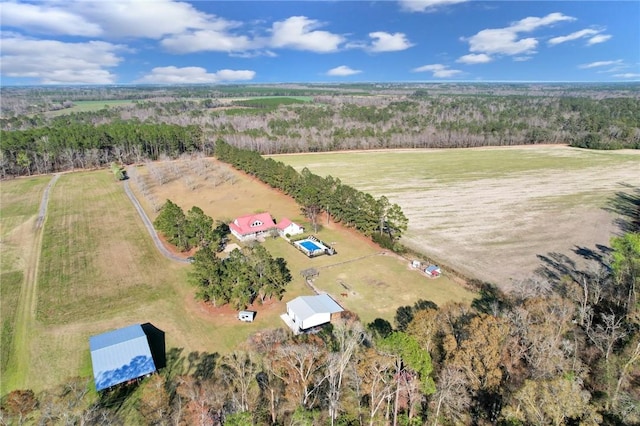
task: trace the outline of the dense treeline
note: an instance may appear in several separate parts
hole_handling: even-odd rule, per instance
[[[234,146],[266,154],[317,151],[386,148],[431,148],[558,143],[593,149],[640,148],[640,96],[635,86],[610,87],[478,86],[435,86],[418,89],[393,87],[387,88],[370,87],[369,92],[355,92],[356,88],[333,89],[323,88],[296,89],[279,87],[267,88],[189,88],[158,88],[155,97],[147,97],[150,92],[127,92],[136,102],[127,105],[54,117],[38,114],[4,114],[0,120],[2,161],[4,174],[38,173],[104,164],[117,159],[113,151],[126,152],[131,162],[140,157],[155,159],[160,155],[175,156],[190,150],[199,150],[209,156],[213,141],[221,137]],[[61,91],[56,108],[69,104],[64,99],[88,96],[68,89]],[[265,96],[278,94],[286,97],[224,101],[231,94],[238,96]],[[313,102],[303,102],[292,95],[313,95]],[[50,89],[40,89],[45,97],[51,97]],[[109,91],[101,97],[119,98]],[[114,128],[138,128],[140,131],[120,130]],[[112,156],[102,162],[101,156]]]
[[[59,120],[56,125],[18,131],[2,131],[0,135],[0,176],[49,173],[59,171],[98,167],[107,165],[114,161],[124,165],[149,159],[155,160],[162,155],[177,156],[183,153],[206,150],[201,129],[197,126],[182,126],[170,124],[151,124],[134,121],[126,122],[118,121],[108,124],[95,125],[77,123],[67,118],[66,122]]]
[[[357,190],[330,176],[323,178],[312,173],[306,167],[300,174],[290,166],[272,159],[263,157],[257,152],[237,148],[220,139],[216,143],[215,155],[221,161],[226,162],[294,198],[302,208],[303,213],[317,230],[319,219],[322,213],[329,215],[333,220],[354,228],[388,248],[400,249],[396,243],[407,229],[408,221],[399,205],[390,203],[386,197],[375,198],[371,195]]]
[[[497,425],[552,424],[557,425],[638,424],[640,420],[640,309],[637,288],[640,275],[640,235],[635,231],[612,239],[612,251],[590,256],[592,265],[579,271],[572,262],[550,254],[545,275],[518,283],[508,296],[487,284],[471,306],[454,303],[440,306],[425,300],[398,309],[394,325],[380,318],[363,327],[354,315],[348,313],[318,334],[295,336],[282,329],[263,330],[251,337],[242,348],[228,354],[190,353],[174,348],[167,353],[166,366],[138,386],[127,386],[95,396],[87,390],[92,386],[90,380],[72,379],[56,388],[36,394],[28,390],[15,391],[3,397],[1,414],[3,422],[51,424],[262,425],[455,425],[460,424]]]

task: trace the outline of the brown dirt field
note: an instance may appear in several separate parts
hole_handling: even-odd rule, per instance
[[[488,147],[451,150],[436,149],[355,151],[331,153],[277,155],[273,158],[299,169],[305,166],[320,176],[330,174],[346,183],[375,196],[386,195],[391,202],[399,204],[409,220],[409,227],[402,240],[406,246],[468,277],[493,283],[508,291],[514,283],[533,276],[543,263],[538,257],[561,252],[576,261],[578,267],[583,267],[582,259],[573,252],[579,248],[597,250],[597,246],[609,246],[611,237],[621,232],[614,222],[616,217],[607,207],[617,192],[627,192],[640,187],[640,150],[602,151],[583,150],[561,145],[533,145],[535,146]]]
[[[469,182],[453,183],[412,194],[393,194],[393,200],[402,206],[410,222],[410,227],[403,241],[409,247],[424,252],[467,275],[497,284],[505,290],[510,290],[512,283],[532,276],[543,264],[537,256],[557,252],[567,255],[583,266],[581,258],[572,252],[579,247],[595,250],[597,245],[609,246],[611,237],[619,234],[620,230],[614,222],[616,216],[604,208],[607,201],[615,192],[625,190],[623,183],[640,187],[640,165],[635,173],[629,168],[612,169],[593,167],[587,170],[539,172],[498,179],[481,179]]]

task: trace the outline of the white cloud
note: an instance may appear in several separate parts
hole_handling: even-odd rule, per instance
[[[83,17],[63,9],[47,3],[37,4],[31,4],[7,2],[3,2],[0,6],[2,15],[2,25],[5,27],[17,27],[40,33],[81,36],[97,36],[102,34],[102,29],[98,24],[88,21]]]
[[[449,67],[445,65],[441,64],[430,64],[426,65],[412,69],[412,72],[431,72],[434,78],[448,78],[462,73],[462,70],[449,69]]]
[[[600,34],[593,37],[588,40],[587,45],[592,45],[597,44],[608,41],[613,36],[605,34]]]
[[[463,55],[455,61],[459,63],[472,64],[479,64],[491,62],[494,59],[488,55],[484,53],[478,54],[471,54]]]
[[[601,67],[619,64],[623,63],[622,62],[622,60],[610,60],[606,61],[598,61],[585,64],[579,65],[579,68],[583,69],[587,69]]]
[[[399,2],[401,9],[410,12],[432,12],[436,10],[441,7],[464,2],[469,0],[399,0]]]
[[[110,84],[116,82],[116,76],[106,69],[117,66],[122,60],[115,52],[128,50],[123,46],[100,41],[92,41],[81,43],[69,43],[53,40],[37,40],[29,39],[19,36],[2,39],[2,55],[0,59],[1,72],[3,76],[22,78],[33,78],[44,84],[65,84],[74,83],[97,84]]]
[[[85,1],[81,0],[53,1],[32,4],[8,2],[2,3],[2,14],[3,26],[13,26],[47,34],[59,34],[91,37],[102,36],[113,39],[130,38],[146,38],[159,39],[166,35],[180,34],[190,30],[214,30],[221,31],[236,27],[239,23],[225,20],[199,11],[189,3],[171,0],[156,0],[150,1],[134,0]]]
[[[325,53],[334,52],[338,50],[341,43],[346,40],[343,36],[335,34],[326,31],[316,30],[323,25],[319,21],[308,18],[304,16],[294,16],[282,21],[278,21],[272,24],[272,36],[270,42],[270,46],[274,48],[289,48],[297,50],[303,50],[312,51],[318,53]]]
[[[552,25],[558,22],[569,21],[573,21],[577,19],[558,12],[551,13],[541,18],[539,17],[530,17],[524,18],[511,24],[509,28],[516,32],[530,32],[542,27]]]
[[[123,38],[134,37],[158,39],[166,35],[180,34],[190,30],[204,29],[220,31],[235,27],[239,23],[232,22],[198,11],[189,3],[170,0],[159,0],[147,1],[133,0],[79,1],[69,1],[68,8],[100,25],[106,34],[114,38]]]
[[[565,36],[560,36],[552,38],[548,41],[548,44],[555,45],[585,37],[593,36],[602,32],[597,30],[591,29],[582,29],[584,30],[577,31]]]
[[[334,68],[328,71],[327,74],[329,76],[348,76],[358,74],[362,72],[363,71],[353,69],[347,66],[343,65]]]
[[[539,42],[534,38],[530,38],[518,39],[518,34],[510,29],[505,28],[503,29],[488,29],[480,31],[475,35],[469,38],[470,51],[489,54],[515,55],[529,53],[534,53]]]
[[[389,52],[406,50],[414,45],[409,41],[404,33],[390,33],[379,31],[369,33],[369,37],[374,39],[369,49],[372,52]]]
[[[170,36],[161,41],[161,45],[171,52],[176,53],[190,53],[202,51],[234,52],[238,52],[252,49],[258,46],[257,42],[251,40],[246,36],[236,36],[223,32],[212,30],[199,30],[194,32]]]
[[[570,34],[566,36],[561,36],[550,39],[548,43],[551,45],[555,45],[566,42],[582,38],[589,37],[589,40],[587,41],[587,45],[592,45],[602,43],[607,41],[613,37],[607,34],[601,34],[602,30],[589,29],[585,29]]]
[[[525,62],[530,60],[534,57],[530,56],[517,56],[513,58],[514,63],[515,62]]]
[[[613,76],[617,78],[632,79],[640,79],[640,73],[624,73],[622,74],[616,74]]]
[[[172,65],[167,67],[157,67],[152,69],[151,73],[146,75],[136,82],[140,83],[165,84],[191,84],[214,83],[231,81],[252,80],[255,76],[255,72],[250,70],[233,70],[225,69],[212,73],[207,72],[206,68],[198,67],[185,67],[179,68]]]
[[[473,53],[483,53],[489,55],[526,55],[536,53],[536,49],[538,45],[538,40],[532,37],[524,38],[519,38],[519,34],[525,32],[531,32],[542,27],[552,25],[559,22],[576,20],[575,18],[558,13],[552,13],[542,17],[528,17],[512,23],[509,27],[492,29],[484,29],[465,40],[469,42],[469,50]]]

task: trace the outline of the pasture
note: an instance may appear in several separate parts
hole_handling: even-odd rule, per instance
[[[12,361],[11,352],[15,345],[22,343],[15,340],[16,328],[23,319],[19,317],[21,298],[21,291],[29,265],[29,260],[32,253],[32,245],[35,234],[35,220],[44,188],[51,179],[50,175],[37,177],[12,180],[3,182],[0,194],[0,322],[1,332],[0,373],[3,392],[8,378],[9,371],[14,370],[16,366]]]
[[[113,107],[131,105],[136,101],[130,100],[99,100],[93,101],[74,101],[74,106],[70,108],[46,112],[45,115],[49,117],[54,117],[66,115],[79,112],[91,112]]]
[[[333,223],[325,224],[317,236],[335,245],[339,254],[309,259],[281,238],[267,240],[265,244],[274,255],[284,257],[294,277],[283,300],[252,307],[259,312],[255,323],[238,322],[235,311],[227,307],[216,309],[194,300],[195,289],[188,281],[189,265],[166,260],[155,247],[118,181],[106,170],[63,174],[51,190],[47,218],[39,240],[34,238],[33,225],[43,189],[51,176],[8,182],[19,187],[3,187],[2,231],[3,235],[3,261],[14,265],[3,278],[2,319],[3,331],[3,361],[11,375],[3,374],[2,393],[18,388],[45,389],[74,376],[91,376],[88,336],[131,324],[149,322],[165,332],[167,347],[184,348],[185,355],[193,351],[226,353],[241,346],[250,335],[262,329],[284,326],[279,317],[285,310],[285,303],[298,295],[313,294],[298,272],[313,266],[321,272],[315,283],[317,287],[334,295],[345,308],[357,312],[365,323],[381,316],[391,322],[398,306],[413,304],[418,299],[428,299],[440,304],[450,300],[469,302],[474,295],[445,277],[431,281],[417,271],[410,269],[406,260],[384,252],[364,238]],[[287,197],[215,160],[206,159],[211,168],[206,175],[197,175],[190,162],[178,163],[181,177],[162,184],[154,182],[145,165],[135,169],[148,183],[150,194],[158,200],[170,198],[185,210],[196,204],[216,220],[228,221],[237,215],[268,210],[278,219],[284,216],[308,226],[295,203]],[[42,246],[35,261],[20,269],[20,248],[9,244],[12,231],[8,228],[30,230],[16,240],[24,250]],[[22,295],[19,289],[26,282],[25,275],[34,276],[33,307],[20,308]],[[17,345],[12,339],[12,326],[17,320],[25,327],[25,341]],[[156,216],[150,202],[131,184],[151,218]],[[16,312],[23,312],[26,317],[17,318]],[[165,164],[175,171],[175,164]]]
[[[403,150],[282,155],[271,157],[300,170],[304,167],[321,176],[332,175],[345,183],[375,196],[386,195],[391,201],[400,205],[409,220],[409,228],[402,242],[409,247],[456,269],[468,276],[494,283],[506,290],[510,289],[513,282],[531,277],[542,264],[537,256],[557,252],[576,257],[573,252],[581,248],[597,251],[597,245],[608,246],[610,237],[619,232],[607,207],[616,193],[640,187],[640,151],[591,151],[563,146],[527,146],[440,150]]]
[[[267,239],[264,244],[273,255],[285,259],[293,277],[292,287],[302,289],[304,294],[311,294],[299,272],[305,269],[314,267],[321,272],[314,283],[319,290],[328,292],[347,309],[357,313],[364,322],[369,322],[378,317],[384,318],[392,322],[397,308],[404,305],[411,305],[419,299],[431,300],[440,305],[449,301],[471,302],[473,294],[446,276],[435,280],[428,279],[418,271],[410,269],[408,260],[385,251],[357,233],[338,224],[324,220],[316,236],[336,248],[337,254],[333,256],[321,256],[310,259],[281,238]],[[311,226],[301,214],[299,206],[290,198],[274,190],[257,180],[240,173],[213,159],[209,174],[200,176],[194,174],[189,162],[173,162],[178,165],[167,166],[166,174],[173,173],[173,180],[162,185],[155,183],[144,167],[138,170],[157,200],[170,199],[186,211],[196,205],[215,220],[221,220],[227,223],[241,215],[260,212],[269,212],[277,220],[286,217],[310,230]],[[191,189],[184,184],[187,174],[191,180]],[[295,296],[288,292],[285,301]],[[144,204],[151,217],[149,204]],[[228,176],[224,180],[219,176]]]
[[[3,235],[3,264],[14,258],[14,270],[3,269],[2,292],[3,365],[8,364],[2,375],[2,393],[17,388],[28,388],[38,391],[62,382],[71,376],[91,376],[88,336],[131,324],[150,322],[166,333],[167,348],[180,346],[187,355],[190,351],[228,352],[244,341],[249,335],[265,325],[280,326],[275,311],[271,318],[267,314],[258,322],[240,327],[232,314],[211,313],[193,300],[194,289],[187,282],[188,265],[180,265],[163,258],[153,244],[121,186],[108,170],[63,174],[51,191],[48,214],[42,234],[42,248],[38,264],[30,266],[39,271],[33,313],[28,306],[22,310],[20,289],[28,273],[20,269],[24,256],[20,248],[10,244],[13,240]],[[16,240],[26,252],[33,246],[33,226],[42,191],[51,176],[36,179],[37,185],[27,178],[3,183],[3,233],[5,218],[21,230]],[[16,321],[28,328],[24,342],[14,342],[12,332]],[[5,206],[10,211],[25,211],[21,223],[13,216],[4,216]],[[9,187],[17,184],[35,189],[25,192]],[[27,317],[15,317],[22,311]],[[32,197],[31,208],[25,207]]]

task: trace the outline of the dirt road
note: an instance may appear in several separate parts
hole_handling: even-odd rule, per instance
[[[167,258],[174,261],[182,263],[190,263],[187,259],[177,256],[169,251],[164,245],[158,236],[151,221],[130,188],[128,181],[124,181],[124,188],[125,192],[133,204],[155,244],[159,251]]]

